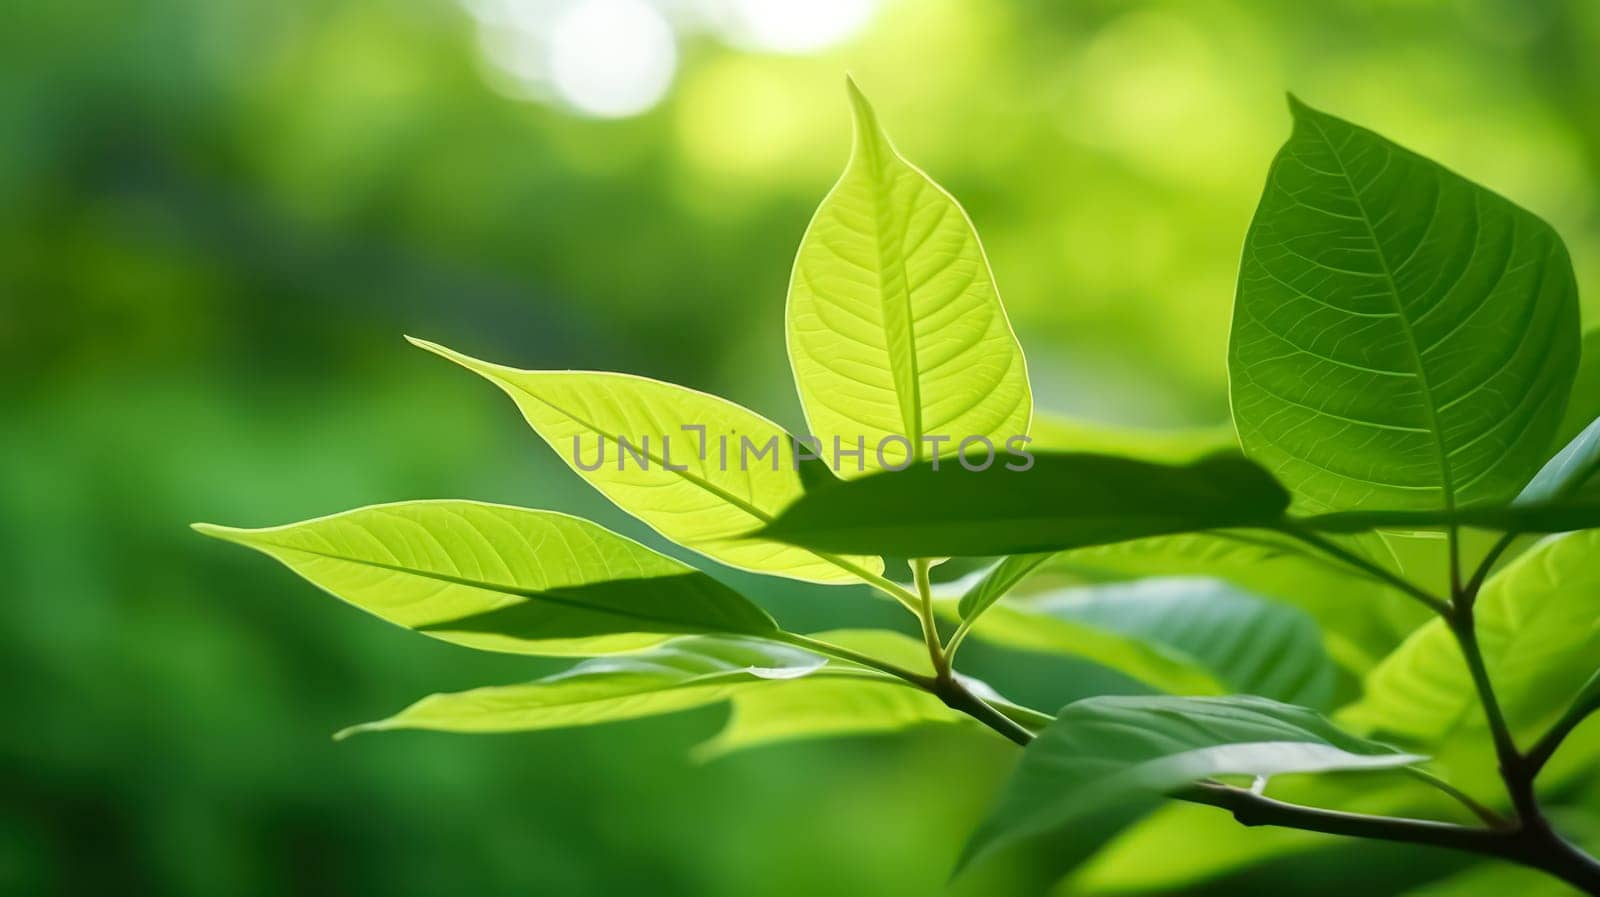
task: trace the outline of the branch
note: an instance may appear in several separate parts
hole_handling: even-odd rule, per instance
[[[1442,616],[1448,616],[1450,612],[1449,604],[1400,576],[1349,551],[1314,532],[1290,522],[1283,525],[1282,532],[1352,567],[1377,578],[1411,596]]]

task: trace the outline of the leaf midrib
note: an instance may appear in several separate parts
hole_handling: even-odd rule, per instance
[[[735,506],[765,525],[771,524],[777,518],[750,503],[702,478],[690,475],[689,471],[672,468],[645,450],[646,457],[665,470]],[[615,443],[619,443],[619,437],[609,433],[585,419],[528,390],[509,378],[498,378],[517,391],[563,415],[594,433]],[[787,545],[783,547],[798,549],[864,581],[868,581],[871,577],[867,570],[834,554],[815,551],[799,546]],[[716,541],[727,540],[746,541],[748,537],[731,535],[715,538]],[[755,539],[751,541],[773,541]],[[785,435],[779,427],[780,435]]]
[[[258,544],[332,560],[380,569],[444,583],[514,596],[531,601],[543,601],[569,608],[675,626],[680,628],[672,630],[691,634],[702,630],[686,628],[692,624],[677,619],[582,602],[561,596],[553,592],[526,587],[479,581],[456,575],[423,570],[391,563],[354,557],[262,539]],[[406,627],[420,631],[432,629],[443,631],[442,627],[465,618],[432,622]],[[656,578],[666,578],[705,576],[687,567],[685,572]],[[721,629],[725,633],[739,635],[752,634],[741,630]],[[715,624],[695,624],[716,632]]]
[[[1405,339],[1410,350],[1430,429],[1438,458],[1443,496],[1447,509],[1455,510],[1455,493],[1448,453],[1421,350],[1401,299],[1399,289],[1384,248],[1376,233],[1370,214],[1341,154],[1319,121],[1309,116],[1310,122],[1336,162],[1341,176],[1350,192],[1377,257]]]

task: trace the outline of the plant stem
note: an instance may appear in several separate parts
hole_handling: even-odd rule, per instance
[[[1545,872],[1594,897],[1600,897],[1600,862],[1567,842],[1554,831],[1538,807],[1533,778],[1561,740],[1585,715],[1563,720],[1526,757],[1518,751],[1496,698],[1476,635],[1472,604],[1489,568],[1506,546],[1497,544],[1469,582],[1462,584],[1459,575],[1457,533],[1451,530],[1452,599],[1448,604],[1412,583],[1308,531],[1289,524],[1283,531],[1330,556],[1399,588],[1442,615],[1459,642],[1494,737],[1501,773],[1518,816],[1510,823],[1450,785],[1418,769],[1412,772],[1457,798],[1490,826],[1485,828],[1410,818],[1376,816],[1303,806],[1213,782],[1203,782],[1170,795],[1176,799],[1226,809],[1245,826],[1275,826],[1349,837],[1433,846],[1499,858]],[[861,577],[916,610],[936,673],[931,678],[834,645],[790,633],[780,635],[782,641],[884,672],[938,697],[947,706],[970,717],[1023,748],[1035,738],[1033,728],[1046,726],[1053,718],[1029,708],[1008,704],[998,707],[975,695],[952,670],[934,621],[928,561],[918,560],[912,564],[918,595],[914,596],[885,579]],[[960,643],[959,630],[950,647]]]
[[[1595,700],[1575,703],[1527,753],[1526,760],[1532,774],[1536,776],[1548,762],[1568,735],[1600,706]]]
[[[1433,787],[1456,800],[1491,828],[1502,829],[1511,827],[1510,821],[1445,780],[1417,767],[1405,767],[1401,771],[1417,780]]]
[[[883,576],[832,555],[818,555],[826,559],[897,601],[913,613],[918,613],[919,600],[906,589]]]
[[[1406,579],[1349,551],[1318,534],[1288,521],[1281,527],[1283,532],[1328,555],[1389,584],[1421,602],[1442,616],[1448,616],[1450,611],[1449,604]]]
[[[1474,600],[1498,559],[1508,550],[1520,534],[1515,532],[1506,532],[1500,536],[1496,543],[1492,546],[1478,566],[1473,575],[1463,589],[1463,594],[1470,595]]]
[[[932,678],[844,647],[795,633],[784,631],[769,638],[827,656],[847,661],[888,674],[924,690],[933,691],[936,682]]]
[[[934,614],[930,575],[932,563],[925,559],[914,559],[911,563],[915,586],[919,600],[918,615],[922,628],[923,638],[930,656],[936,679],[941,681],[951,678],[951,668],[947,657],[941,645],[941,639]]]

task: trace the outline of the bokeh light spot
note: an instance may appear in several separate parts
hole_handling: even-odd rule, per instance
[[[581,113],[600,118],[619,118],[637,115],[658,104],[670,85],[678,62],[673,29],[656,9],[637,0],[587,0],[570,8],[554,23],[550,37],[550,72],[553,85],[560,97]]]

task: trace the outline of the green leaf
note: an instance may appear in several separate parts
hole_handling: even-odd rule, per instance
[[[407,339],[484,377],[510,395],[532,427],[569,466],[615,504],[675,542],[729,566],[808,581],[835,584],[860,582],[858,574],[878,575],[884,567],[878,557],[829,557],[748,535],[805,492],[795,442],[778,425],[732,402],[683,387],[628,374],[572,371],[525,371],[485,362],[426,341]]]
[[[1538,506],[1570,497],[1581,490],[1592,481],[1600,470],[1600,418],[1596,418],[1559,452],[1546,463],[1516,498],[1514,504],[1520,506]]]
[[[1065,832],[1068,838],[1105,834],[1076,831],[1074,827],[1101,819],[1110,811],[1153,808],[1166,793],[1206,778],[1228,775],[1263,777],[1295,773],[1385,769],[1414,764],[1423,758],[1345,733],[1312,711],[1256,697],[1106,697],[1089,698],[1068,706],[1026,749],[995,810],[968,843],[963,864],[1017,838]]]
[[[974,636],[1006,646],[1076,655],[1127,674],[1155,688],[1175,694],[1209,694],[1250,693],[1298,704],[1322,707],[1331,699],[1336,670],[1326,653],[1316,623],[1302,610],[1264,600],[1219,580],[1200,577],[1165,577],[1058,590],[1024,600],[1009,600],[994,607],[974,628]]]
[[[1099,454],[1111,454],[1164,463],[1186,463],[1212,454],[1238,449],[1238,441],[1231,423],[1213,427],[1164,430],[1126,427],[1078,419],[1036,411],[1030,429],[1031,447],[1037,450],[1091,452]]]
[[[1197,883],[1288,856],[1351,843],[1338,836],[1286,828],[1234,825],[1214,807],[1171,801],[1115,837],[1076,873],[1068,894],[1139,893],[1154,894],[1189,893]],[[1304,806],[1326,807],[1371,815],[1445,818],[1461,809],[1438,792],[1406,776],[1395,774],[1352,777],[1300,776],[1272,782],[1267,794],[1275,799]],[[1173,844],[1183,844],[1184,850],[1173,850]]]
[[[862,464],[851,459],[835,467],[846,478],[880,467],[878,449],[890,467],[930,457],[935,449],[953,460],[962,439],[984,436],[997,446],[1028,432],[1032,401],[1024,358],[1004,311],[984,253],[969,218],[951,196],[897,153],[861,92],[849,82],[855,133],[853,151],[844,173],[818,209],[802,239],[791,278],[787,308],[787,337],[791,364],[810,430],[825,449],[866,447]]]
[[[1451,526],[1477,528],[1522,533],[1559,533],[1600,527],[1600,496],[1592,496],[1586,493],[1534,503],[1516,504],[1504,507],[1479,507],[1451,510],[1387,511],[1362,511],[1338,512],[1304,518],[1297,522],[1308,528],[1331,533],[1356,533],[1379,529],[1407,530],[1439,529]]]
[[[824,551],[866,551],[909,557],[940,557],[1026,554],[1109,543],[1149,536],[1227,527],[1273,526],[1279,523],[1290,498],[1263,469],[1237,455],[1214,456],[1180,467],[1102,455],[1037,453],[1030,468],[1012,471],[998,461],[983,470],[969,470],[959,464],[927,462],[899,471],[886,472],[806,494],[761,533],[767,537]]]
[[[932,695],[896,679],[873,680],[859,677],[846,680],[814,675],[774,688],[741,691],[730,699],[734,710],[722,731],[695,751],[700,759],[714,759],[743,750],[788,741],[826,737],[887,734],[925,725],[959,724],[993,735],[965,715],[953,711]],[[933,672],[927,649],[921,641],[891,630],[835,630],[813,636],[817,641],[840,646],[930,677]],[[1003,709],[1008,703],[986,684],[968,676],[959,676],[970,690]],[[829,670],[843,664],[831,660]]]
[[[1414,600],[1319,554],[1310,554],[1288,538],[1269,532],[1219,531],[1152,538],[1083,549],[1057,555],[1033,582],[1047,580],[1057,571],[1092,581],[1116,580],[1152,576],[1206,576],[1225,580],[1255,595],[1304,610],[1319,624],[1330,654],[1344,667],[1360,674],[1371,668],[1417,625],[1430,617]],[[1386,621],[1394,615],[1406,622],[1399,629]]]
[[[480,688],[464,692],[432,695],[386,719],[350,727],[337,734],[337,739],[363,732],[403,729],[474,733],[525,731],[574,727],[665,714],[722,701],[749,689],[823,672],[826,659],[808,651],[764,640],[709,636],[677,637],[647,651],[588,659],[569,669],[530,683]]]
[[[1246,238],[1233,320],[1229,367],[1233,414],[1246,452],[1274,472],[1308,509],[1436,509],[1508,501],[1538,467],[1558,428],[1578,361],[1578,311],[1574,276],[1564,245],[1548,224],[1505,199],[1365,129],[1292,101],[1294,132],[1273,163],[1263,197]]]
[[[986,572],[959,600],[958,611],[961,619],[971,619],[980,615],[1035,570],[1055,556],[1052,552],[1007,556]]]
[[[417,501],[373,506],[279,527],[248,530],[196,523],[199,532],[260,550],[332,595],[386,620],[450,642],[480,649],[530,654],[594,654],[637,649],[671,635],[702,632],[760,635],[776,632],[776,624],[763,610],[708,575],[585,520],[558,513],[463,501]]]
[[[1508,721],[1518,736],[1532,736],[1560,712],[1595,668],[1595,657],[1600,655],[1600,606],[1593,598],[1600,590],[1600,530],[1546,539],[1489,579],[1474,605],[1480,647]],[[1483,717],[1465,661],[1445,621],[1436,619],[1418,630],[1368,676],[1364,698],[1341,713],[1341,721],[1360,728],[1429,743],[1444,740],[1463,728],[1483,726]]]

